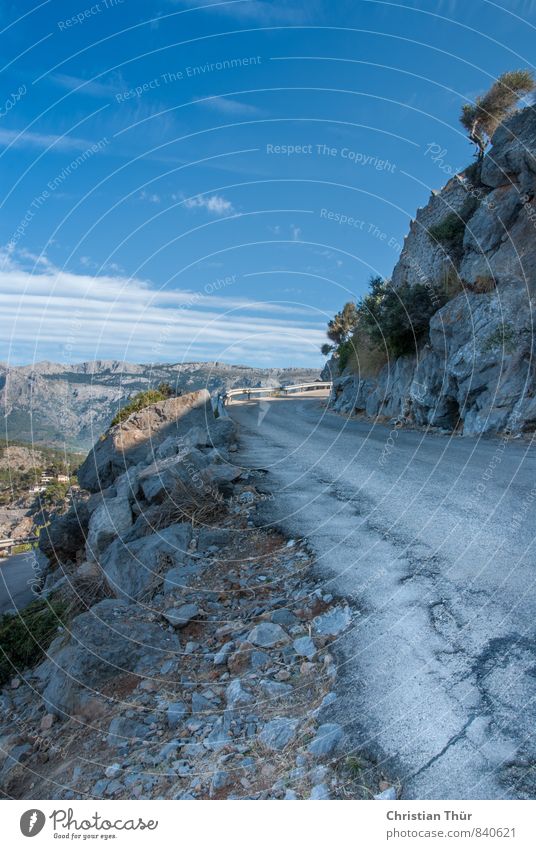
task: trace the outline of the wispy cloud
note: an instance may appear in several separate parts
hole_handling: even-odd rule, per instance
[[[49,75],[49,80],[55,85],[67,91],[74,91],[94,97],[104,97],[108,98],[114,95],[120,87],[119,80],[106,82],[95,80],[88,80],[79,77],[58,73]]]
[[[257,107],[228,97],[221,97],[217,96],[201,102],[203,106],[209,109],[225,115],[249,116],[260,115],[264,113]]]
[[[225,3],[220,0],[175,0],[175,4],[187,8],[193,8],[202,7],[204,12],[211,12],[241,21],[254,21],[266,24],[280,22],[298,24],[310,20],[312,15],[321,8],[321,3],[314,0],[300,2],[296,0],[284,3],[279,0],[241,0]]]
[[[218,216],[225,216],[234,213],[234,208],[231,202],[220,195],[215,194],[210,196],[201,195],[186,199],[183,205],[189,209],[203,209],[212,214]]]
[[[6,147],[11,144],[15,147],[25,148],[26,147],[44,149],[52,146],[59,150],[68,151],[86,151],[94,142],[81,138],[51,134],[42,134],[22,131],[20,130],[6,130],[0,130],[0,146]]]
[[[149,192],[142,190],[139,196],[139,199],[145,201],[155,204],[161,204],[161,198],[159,194],[153,192]]]
[[[239,349],[246,361],[261,362],[277,350],[279,363],[318,364],[318,348],[326,335],[316,315],[299,306],[254,301],[233,295],[232,282],[222,289],[213,286],[213,281],[201,292],[178,289],[158,289],[150,281],[109,273],[99,276],[89,273],[76,273],[58,268],[43,258],[23,257],[0,254],[0,339],[11,361],[31,361],[34,357],[76,361],[97,358],[134,359],[138,361],[169,361],[207,359],[234,360]]]

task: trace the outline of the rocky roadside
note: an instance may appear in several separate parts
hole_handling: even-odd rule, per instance
[[[337,699],[337,657],[333,645],[355,616],[346,600],[326,594],[313,575],[314,558],[305,540],[286,539],[277,531],[255,526],[258,506],[263,500],[263,471],[242,469],[232,463],[238,436],[230,419],[212,419],[208,394],[201,392],[153,406],[112,429],[90,454],[79,476],[93,493],[78,514],[60,518],[41,541],[46,598],[72,601],[82,612],[60,625],[44,661],[32,670],[19,670],[2,694],[0,787],[4,796],[18,798],[304,799],[395,798],[396,792],[372,761],[354,751],[343,727],[330,718],[330,707]]]

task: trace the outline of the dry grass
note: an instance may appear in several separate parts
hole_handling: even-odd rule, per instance
[[[496,280],[490,275],[478,275],[475,280],[471,287],[472,291],[477,294],[487,294],[493,292],[496,288]]]
[[[464,291],[465,287],[464,282],[453,265],[449,263],[444,267],[439,280],[439,289],[444,292],[448,300],[451,300]]]
[[[178,522],[189,522],[194,526],[209,525],[227,513],[227,508],[222,496],[208,483],[198,487],[193,484],[178,483],[162,506],[158,518],[155,524],[155,530],[161,529]]]
[[[383,348],[381,349],[375,346],[366,336],[361,329],[359,333],[354,335],[351,342],[351,351],[348,360],[348,367],[362,378],[372,378],[377,376],[388,360],[387,351]]]
[[[69,611],[70,616],[74,616],[89,609],[103,599],[113,597],[113,593],[110,588],[105,578],[103,573],[99,571],[99,574],[89,574],[81,576],[75,576],[71,584]]]

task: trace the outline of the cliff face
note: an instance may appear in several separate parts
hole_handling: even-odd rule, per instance
[[[533,302],[536,291],[536,108],[523,109],[497,131],[478,175],[474,167],[450,180],[441,191],[432,193],[429,203],[416,214],[391,279],[396,288],[404,283],[434,285],[446,280],[455,280],[460,291],[431,317],[429,337],[420,343],[415,354],[389,361],[376,379],[357,374],[345,374],[336,380],[331,403],[334,409],[347,413],[361,412],[371,417],[394,417],[411,423],[449,428],[463,427],[463,434],[531,430],[536,424],[535,373],[533,359]],[[440,242],[429,234],[451,214],[456,212],[466,223],[456,242]]]

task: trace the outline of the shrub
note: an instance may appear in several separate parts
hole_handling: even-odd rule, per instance
[[[337,350],[338,354],[338,363],[339,373],[342,374],[348,363],[353,351],[353,345],[352,340],[347,340],[349,341],[344,342],[339,345]]]
[[[35,545],[31,543],[21,543],[12,547],[11,551],[12,555],[20,554],[25,553],[34,549]]]
[[[111,425],[115,425],[127,419],[132,413],[137,412],[155,403],[166,400],[172,393],[171,387],[167,384],[162,384],[156,389],[150,389],[136,394],[124,407],[119,410],[111,421]],[[163,391],[161,387],[166,387]]]
[[[49,602],[42,600],[36,600],[23,610],[14,614],[4,614],[0,619],[0,684],[3,684],[21,670],[34,666],[39,662],[57,633],[67,606],[61,602]]]
[[[428,235],[434,241],[442,244],[451,251],[460,251],[463,245],[463,241],[467,222],[475,212],[479,204],[479,199],[472,194],[467,196],[459,212],[449,212],[442,221],[428,229]]]
[[[458,214],[454,212],[450,212],[442,221],[437,224],[430,227],[427,234],[435,241],[439,242],[445,245],[452,246],[458,244],[463,241],[465,230],[465,223]]]
[[[475,161],[464,170],[463,176],[469,185],[474,188],[478,188],[482,187],[481,175],[482,169],[482,163],[478,161]]]
[[[521,98],[535,89],[535,82],[532,72],[528,70],[515,70],[501,75],[484,95],[478,96],[472,104],[467,103],[463,105],[460,117],[460,121],[467,132],[470,140],[475,144],[478,161],[481,161],[493,134],[503,121],[515,111]]]
[[[60,507],[67,504],[70,487],[70,483],[66,483],[54,481],[47,485],[46,490],[39,495],[41,503],[47,506],[56,506]]]
[[[390,282],[378,277],[370,279],[370,291],[357,306],[355,327],[351,337],[340,342],[336,348],[340,374],[348,366],[364,376],[375,376],[386,363],[389,355],[396,357],[414,352],[420,339],[428,330],[431,316],[449,300],[444,286],[429,284],[418,284],[411,286],[405,282],[395,290]]]
[[[362,325],[369,336],[373,347],[379,348],[386,347],[389,354],[396,357],[415,351],[417,343],[428,330],[431,316],[447,301],[445,294],[432,285],[418,284],[411,286],[405,282],[395,290],[390,283],[375,277],[371,282],[371,292],[363,299],[361,307]]]

